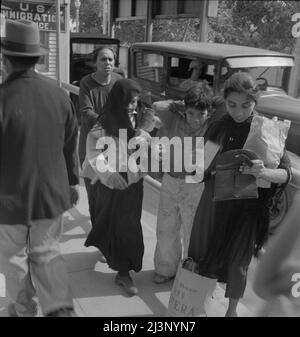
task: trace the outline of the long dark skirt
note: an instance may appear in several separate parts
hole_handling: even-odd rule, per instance
[[[91,185],[90,194],[90,208],[92,224],[92,229],[87,238],[84,246],[96,246],[104,255],[110,268],[117,271],[126,272],[132,270],[137,272],[141,270],[144,251],[143,236],[141,224],[141,219],[143,195],[143,179],[138,182],[131,185],[125,190],[113,190],[98,182],[94,185]]]
[[[261,191],[259,199],[213,202],[214,179],[212,178],[207,180],[204,191],[196,212],[194,220],[189,248],[189,256],[193,258],[198,264],[200,274],[207,277],[214,278],[223,283],[227,283],[226,294],[224,296],[237,299],[242,297],[246,286],[247,270],[255,251],[256,242],[261,231],[266,231],[269,221],[268,211],[265,192]]]

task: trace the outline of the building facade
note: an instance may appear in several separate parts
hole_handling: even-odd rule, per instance
[[[39,72],[56,80],[59,75],[61,81],[69,82],[69,57],[65,56],[70,54],[69,48],[70,31],[69,18],[70,7],[69,9],[70,0],[27,0],[23,1],[9,0],[1,0],[1,36],[5,36],[5,31],[4,26],[5,19],[17,20],[24,19],[36,22],[39,26],[42,45],[49,49],[48,55],[41,57],[36,69]],[[56,5],[59,1],[60,5],[60,32],[58,35],[56,20],[57,22]],[[56,61],[59,56],[60,62]]]

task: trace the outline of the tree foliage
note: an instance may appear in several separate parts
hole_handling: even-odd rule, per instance
[[[120,21],[115,24],[114,29],[115,37],[120,40],[122,45],[129,46],[133,43],[136,42],[141,42],[145,41],[145,20],[131,20],[129,21]]]
[[[153,24],[153,41],[198,41],[200,32],[200,20],[197,18],[184,19],[165,19],[155,20]],[[121,40],[122,44],[128,46],[135,42],[141,42],[145,41],[145,20],[138,20],[132,21],[119,21],[115,26],[115,37]]]
[[[102,1],[96,0],[81,0],[81,4],[79,12],[79,20],[80,24],[79,27],[79,31],[84,33],[91,32],[96,32],[102,35],[102,12],[103,10]],[[72,22],[75,23],[76,19],[76,11],[75,4],[74,0],[71,0],[70,9],[70,14]]]
[[[251,46],[285,52],[292,52],[295,41],[291,33],[292,27],[294,23],[291,20],[292,15],[300,11],[300,1],[282,1],[276,0],[272,1],[240,0],[220,0],[218,14],[217,18],[209,18],[209,41],[223,43],[228,43]],[[194,18],[186,19],[181,18],[177,19],[166,19],[154,20],[153,29],[153,41],[198,41],[200,33],[200,18]],[[80,11],[80,32],[102,32],[102,19],[99,15],[102,10],[102,1],[96,0],[82,0]],[[125,21],[117,22],[115,26],[115,36],[120,39],[123,45],[129,45],[135,42],[140,42],[145,40],[145,21],[142,20],[130,21]],[[71,1],[71,17],[75,20],[75,12],[74,1]]]
[[[153,40],[156,41],[199,41],[200,31],[200,19],[196,18],[181,18],[177,19],[165,19],[155,20],[153,30]]]
[[[224,0],[219,2],[219,13],[217,18],[210,20],[211,34],[212,40],[216,42],[224,42],[251,46],[285,52],[292,52],[295,40],[291,34],[293,23],[291,19],[293,14],[300,12],[300,1],[270,1]]]

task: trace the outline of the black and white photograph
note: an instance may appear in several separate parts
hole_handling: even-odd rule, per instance
[[[300,1],[206,0],[1,0],[0,105],[0,321],[10,317],[98,317],[96,334],[199,334],[204,318],[273,317],[300,317]]]

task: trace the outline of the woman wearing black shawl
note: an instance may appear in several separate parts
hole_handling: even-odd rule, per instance
[[[215,177],[215,161],[222,152],[243,148],[249,132],[258,94],[254,80],[248,73],[236,73],[229,78],[225,84],[224,92],[227,114],[218,121],[212,123],[204,138],[218,144],[220,148],[219,152],[205,174],[205,187],[194,220],[189,249],[189,256],[197,262],[200,275],[215,279],[219,282],[227,284],[225,296],[229,298],[229,305],[226,316],[237,316],[237,306],[245,291],[248,267],[251,261],[252,256],[257,254],[262,247],[267,237],[270,219],[270,209],[272,197],[288,183],[290,176],[290,164],[288,156],[284,154],[277,169],[266,168],[261,160],[253,160],[251,168],[243,165],[241,169],[244,174],[250,174],[258,178],[263,178],[271,183],[271,188],[258,188],[259,199],[243,199],[223,201],[213,201]]]
[[[110,268],[118,272],[115,279],[116,283],[124,287],[127,293],[134,295],[138,290],[134,285],[129,273],[131,269],[138,273],[142,267],[142,261],[144,250],[143,235],[140,221],[141,217],[143,194],[143,183],[142,174],[136,174],[130,177],[130,172],[112,172],[98,173],[96,165],[96,159],[100,152],[96,148],[96,144],[100,137],[111,136],[117,143],[119,139],[119,130],[127,131],[127,142],[135,136],[137,124],[140,117],[141,111],[137,112],[138,100],[141,89],[137,83],[128,79],[123,79],[116,82],[110,92],[102,114],[94,128],[89,132],[87,143],[87,154],[84,165],[84,175],[94,180],[100,180],[93,184],[91,190],[90,210],[92,225],[92,229],[87,238],[85,246],[95,246],[103,253]],[[127,146],[118,148],[127,159]]]

